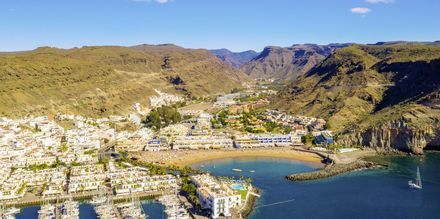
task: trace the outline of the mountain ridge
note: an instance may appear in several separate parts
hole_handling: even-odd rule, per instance
[[[200,97],[213,94],[229,92],[234,88],[241,88],[241,83],[249,79],[246,75],[220,61],[207,50],[200,50],[187,49],[169,44],[157,46],[144,44],[132,47],[114,46],[91,46],[69,49],[61,49],[50,47],[42,47],[31,51],[7,53],[0,54],[0,78],[2,82],[0,89],[0,115],[9,116],[21,116],[29,114],[54,114],[58,112],[71,113],[90,116],[98,116],[125,113],[129,111],[133,103],[140,102],[144,105],[149,105],[149,97],[156,94],[156,88],[168,93],[184,95],[190,97]],[[216,83],[222,80],[226,83]]]
[[[239,68],[257,56],[259,53],[253,50],[249,50],[241,52],[233,52],[227,49],[223,48],[222,49],[218,49],[210,50],[211,52],[221,60],[232,67]]]
[[[320,64],[311,69],[308,73],[288,85],[273,101],[273,107],[290,111],[291,113],[318,116],[326,119],[336,134],[338,143],[345,145],[369,146],[389,150],[393,148],[420,154],[427,145],[439,145],[440,131],[440,47],[429,45],[400,45],[353,45],[337,50]]]
[[[246,64],[241,68],[245,73],[254,78],[258,78],[282,80],[292,81],[304,74],[331,54],[335,49],[342,48],[349,44],[331,44],[327,45],[307,44],[294,44],[290,47],[268,46],[256,57]]]

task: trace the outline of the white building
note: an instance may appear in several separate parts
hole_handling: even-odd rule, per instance
[[[233,146],[233,142],[231,138],[224,136],[212,136],[209,135],[205,136],[178,136],[174,141],[172,146],[174,150],[185,149],[211,149],[228,148],[232,148]]]
[[[172,175],[150,175],[148,169],[140,167],[116,168],[112,162],[110,170],[107,172],[107,176],[110,180],[111,185],[116,195],[120,195],[139,192],[145,192],[162,190],[169,189],[176,189],[178,181],[176,177]]]
[[[264,147],[285,146],[289,146],[299,141],[300,143],[301,139],[298,136],[293,134],[283,135],[271,135],[265,134],[263,135],[251,135],[237,136],[234,142],[235,147],[240,148],[245,148]]]
[[[195,175],[190,177],[192,183],[194,183],[197,187],[197,194],[201,205],[203,209],[209,209],[211,212],[211,218],[219,218],[220,216],[231,217],[232,215],[232,209],[241,205],[241,195],[234,191],[227,185],[217,180],[209,174],[203,174],[201,175]]]
[[[75,166],[71,168],[70,179],[69,183],[68,188],[69,193],[75,192],[96,191],[101,187],[105,185],[106,175],[104,171],[104,166],[101,164],[91,164],[93,165]]]

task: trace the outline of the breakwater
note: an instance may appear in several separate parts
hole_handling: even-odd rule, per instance
[[[334,164],[328,165],[321,169],[316,171],[301,173],[292,174],[285,177],[289,180],[296,181],[302,181],[320,179],[330,177],[344,173],[353,171],[357,170],[373,168],[380,167],[380,166],[373,162],[366,161],[360,160],[358,160],[351,163],[345,164]]]

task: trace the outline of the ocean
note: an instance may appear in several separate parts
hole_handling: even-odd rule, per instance
[[[288,174],[315,170],[318,166],[308,163],[276,158],[235,158],[214,160],[193,164],[192,167],[210,172],[218,176],[252,177],[254,186],[258,187],[261,191],[261,197],[257,202],[254,210],[248,218],[255,219],[300,218],[395,218],[440,218],[440,153],[431,152],[421,157],[384,157],[376,159],[389,165],[387,169],[378,169],[357,171],[330,178],[304,182],[295,182],[289,181],[284,178]],[[423,183],[423,190],[413,190],[408,188],[407,181],[416,178],[416,167],[419,165]],[[243,170],[243,172],[233,172],[234,168]],[[255,169],[254,173],[248,172]]]

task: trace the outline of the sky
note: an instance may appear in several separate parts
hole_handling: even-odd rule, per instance
[[[293,44],[308,43],[326,44],[351,42],[358,43],[374,43],[380,41],[406,40],[411,41],[431,41],[440,40],[440,0],[434,0],[0,0],[0,51],[10,51],[29,50],[44,46],[67,48],[96,45],[115,45],[128,46],[146,43],[151,44],[171,43],[188,48],[204,48],[208,49],[225,48],[235,51],[253,50],[260,51],[266,46],[289,46]]]

